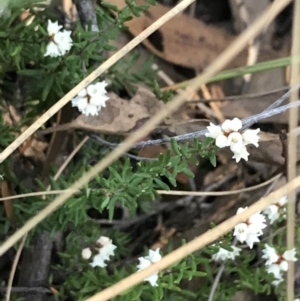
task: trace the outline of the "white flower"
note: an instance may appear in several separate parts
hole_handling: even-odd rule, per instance
[[[236,224],[233,235],[236,236],[236,239],[243,243],[245,242],[249,247],[251,249],[253,248],[253,244],[260,241],[258,237],[262,235],[263,233],[262,228],[263,230],[266,226],[265,221],[265,217],[259,212],[250,217],[248,220],[243,223],[239,223],[237,226]],[[247,207],[245,208],[239,208],[237,212],[238,215],[247,209]]]
[[[104,236],[101,236],[96,242],[102,245],[103,246],[107,245],[105,244],[109,244],[113,241],[108,237]]]
[[[246,129],[242,134],[243,139],[244,143],[245,146],[249,144],[252,144],[256,146],[256,147],[260,146],[258,144],[258,142],[260,138],[258,135],[258,134],[260,131],[260,129],[256,129],[254,130]]]
[[[226,120],[222,125],[222,130],[227,133],[236,132],[238,132],[242,127],[242,121],[240,119],[236,118],[232,119],[234,120]]]
[[[91,257],[92,253],[92,252],[90,248],[86,248],[82,250],[82,258],[87,260]]]
[[[152,264],[153,263],[160,261],[162,257],[161,256],[159,253],[160,248],[159,250],[159,248],[154,251],[153,250],[149,250],[149,252],[148,256],[142,257],[139,258],[140,263],[137,265],[138,271],[138,272],[146,268]],[[148,281],[152,286],[158,286],[157,282],[158,278],[158,274],[156,273],[154,274],[153,274],[144,279],[144,281]]]
[[[273,286],[277,286],[284,280],[281,274],[280,276],[278,276],[274,281],[273,279],[272,284]]]
[[[243,142],[243,138],[241,134],[237,132],[233,132],[228,136],[227,141],[227,146],[230,146],[231,151],[235,154],[236,153],[240,154],[245,147]]]
[[[93,267],[99,266],[100,267],[105,267],[108,265],[103,261],[105,260],[100,253],[98,254],[93,257],[93,261],[89,264]]]
[[[268,207],[263,211],[267,216],[270,222],[270,224],[273,224],[275,220],[277,220],[280,216],[279,212],[279,208],[278,206],[273,204]]]
[[[46,50],[46,54],[45,52],[44,56],[48,56],[55,57],[61,56],[60,50],[59,49],[55,43],[51,41],[50,41],[47,46]]]
[[[262,250],[263,254],[262,258],[266,259],[267,272],[273,274],[276,279],[273,283],[279,283],[283,280],[282,276],[282,272],[286,272],[288,269],[288,261],[297,261],[295,247],[291,250],[286,251],[281,255],[276,252],[275,248],[272,247],[267,244],[265,244],[265,248]]]
[[[50,36],[52,36],[58,33],[62,27],[60,24],[59,26],[57,21],[55,22],[51,22],[51,20],[48,20],[48,24],[47,29],[49,37]]]
[[[241,249],[235,246],[231,246],[232,250],[233,251],[229,251],[221,247],[220,247],[218,252],[215,254],[213,254],[212,259],[214,261],[225,261],[229,259],[232,260],[236,259],[234,258],[240,255]]]
[[[67,31],[65,30],[63,31],[58,33],[54,35],[53,40],[54,42],[57,46],[61,54],[61,55],[65,55],[71,48],[73,44],[71,37],[71,31]]]
[[[237,225],[236,224],[234,231],[233,236],[236,236],[238,240],[242,243],[246,241],[248,235],[250,234],[248,226],[246,223],[241,223]]]
[[[245,159],[243,160],[248,161],[248,158],[249,154],[246,148],[247,147],[243,147],[241,151],[242,152],[236,153],[234,153],[234,156],[232,158],[236,160],[236,164],[237,163],[242,159]]]
[[[46,54],[45,52],[44,56],[48,56],[55,57],[61,56],[71,49],[73,43],[71,37],[71,31],[67,31],[65,30],[61,31],[59,30],[63,27],[60,25],[58,25],[58,22],[51,22],[51,20],[48,20],[48,24],[47,28],[49,40],[49,42],[46,49]]]
[[[107,93],[105,89],[106,85],[108,84],[104,81],[98,83],[89,85],[88,87],[80,91],[76,97],[72,100],[72,107],[77,106],[79,111],[87,116],[89,115],[96,116],[101,109],[101,108],[106,106],[105,102],[109,99],[105,94]]]
[[[234,155],[232,158],[236,160],[237,164],[241,159],[248,161],[249,154],[246,148],[247,144],[252,144],[258,147],[258,143],[259,139],[258,133],[261,129],[250,130],[246,130],[243,132],[241,132],[242,126],[242,122],[239,118],[235,118],[231,120],[225,120],[221,127],[217,126],[212,123],[207,127],[208,133],[204,134],[208,137],[215,139],[215,145],[220,148],[225,148],[223,147],[229,146]]]
[[[114,256],[114,251],[117,247],[112,242],[112,240],[107,237],[101,236],[97,241],[97,243],[101,244],[103,246],[97,251],[99,252],[98,254],[94,256],[93,261],[89,264],[93,267],[97,266],[102,267],[106,267],[107,264],[103,261],[110,260],[110,256]]]
[[[160,250],[158,247],[155,251],[151,250],[149,250],[149,252],[148,256],[145,256],[145,259],[151,261],[153,263],[160,261],[162,257],[159,252]]]
[[[293,249],[285,251],[283,254],[283,258],[288,261],[297,261],[296,255],[296,251],[294,247]]]
[[[223,133],[223,132],[220,127],[215,125],[212,123],[211,122],[209,126],[207,126],[208,133],[205,134],[206,137],[209,137],[215,139],[219,136],[224,134]]]
[[[270,265],[277,262],[279,258],[275,249],[267,244],[265,244],[265,248],[262,250],[263,254],[262,258],[265,259],[266,259],[266,265]]]
[[[287,195],[286,195],[282,197],[281,197],[277,203],[279,206],[283,206],[287,204],[288,200]]]
[[[287,196],[282,196],[276,204],[273,204],[269,206],[263,211],[267,216],[270,222],[270,224],[272,224],[281,216],[285,217],[285,214],[286,210],[285,206],[288,201]]]

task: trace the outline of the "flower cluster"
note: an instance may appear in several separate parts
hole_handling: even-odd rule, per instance
[[[233,235],[236,236],[237,240],[241,242],[242,243],[246,242],[250,249],[254,248],[253,247],[253,243],[261,241],[257,238],[263,234],[262,228],[263,229],[267,226],[264,221],[266,221],[265,216],[258,212],[252,216],[244,222],[237,225],[235,227]],[[248,207],[244,208],[239,208],[237,212],[237,214],[239,214],[246,210]]]
[[[58,25],[58,22],[51,22],[51,20],[48,20],[48,24],[47,29],[48,32],[49,42],[47,46],[46,53],[43,55],[46,56],[56,57],[65,55],[71,48],[73,44],[71,37],[71,31],[67,31],[65,30],[61,31],[59,30],[63,27],[60,25]]]
[[[153,250],[149,250],[149,252],[148,256],[138,258],[140,262],[137,267],[138,268],[138,272],[146,268],[152,264],[153,263],[160,261],[162,257],[161,256],[159,252],[160,249],[159,248],[154,251]],[[144,281],[148,281],[152,286],[158,286],[157,282],[158,278],[158,274],[156,273],[154,274],[153,274],[144,279]]]
[[[233,245],[231,247],[232,251],[227,250],[221,247],[220,246],[219,251],[212,256],[212,260],[215,261],[221,261],[234,260],[235,258],[236,257],[240,255],[241,249]]]
[[[252,144],[258,147],[259,136],[258,135],[259,129],[252,130],[248,129],[241,133],[242,122],[239,118],[235,118],[231,120],[226,120],[221,126],[217,126],[212,123],[207,127],[208,131],[204,136],[215,139],[215,143],[217,147],[222,148],[229,146],[234,155],[233,156],[237,163],[242,159],[247,161],[249,154],[246,147],[247,145]]]
[[[286,207],[285,205],[287,204],[288,200],[287,196],[282,196],[276,204],[273,204],[268,207],[263,211],[266,215],[268,218],[270,222],[270,224],[272,224],[281,216],[285,217],[286,215]]]
[[[295,249],[290,250],[286,251],[282,254],[278,254],[276,250],[272,247],[267,244],[265,244],[265,248],[262,250],[263,254],[262,258],[266,259],[267,272],[274,275],[275,280],[271,283],[276,286],[277,285],[283,281],[283,278],[282,273],[287,271],[288,269],[288,261],[296,261],[297,259],[295,255],[296,255],[296,253]]]
[[[104,262],[107,260],[110,260],[110,256],[114,256],[114,251],[117,247],[113,244],[111,239],[107,237],[103,236],[101,236],[96,242],[94,248],[97,254],[93,257],[93,261],[89,264],[93,267],[99,266],[100,267],[105,267],[108,265]],[[90,248],[84,248],[82,252],[82,258],[88,260],[92,256],[92,252]]]
[[[80,91],[76,97],[72,100],[72,105],[73,107],[77,106],[79,111],[85,115],[90,115],[94,116],[99,114],[98,113],[101,109],[101,107],[105,107],[105,102],[110,98],[106,96],[106,90],[105,88],[108,84],[104,81],[95,84],[91,84],[86,88]]]

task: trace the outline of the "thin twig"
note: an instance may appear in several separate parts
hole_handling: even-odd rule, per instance
[[[291,0],[277,0],[271,4],[253,24],[241,35],[217,58],[209,65],[202,75],[198,77],[191,83],[190,90],[195,91],[203,84],[207,82],[210,78],[222,69],[239,53],[243,50],[249,40],[253,38],[278,15],[279,12],[289,4]],[[83,176],[70,186],[70,189],[78,190],[105,169],[113,162],[119,158],[122,154],[130,149],[131,145],[135,143],[147,134],[165,118],[170,114],[181,106],[188,95],[187,90],[166,104],[164,110],[159,111],[140,128],[133,133],[119,146],[98,163],[90,170],[86,172]],[[28,134],[18,137],[0,156],[0,163],[45,121],[49,119],[53,114],[78,93],[80,89],[84,87],[91,82],[95,75],[102,73],[104,68],[108,68],[117,58],[121,57],[140,42],[141,35],[131,41],[125,48],[124,53],[119,51],[94,72],[83,81],[83,84],[78,85],[55,105],[25,132]],[[11,246],[48,216],[71,197],[74,193],[69,191],[62,194],[52,201],[51,203],[30,219],[4,242],[0,247],[0,256],[11,247]],[[180,11],[187,7],[193,1],[189,0],[183,0],[165,15],[154,23],[142,33],[142,39],[146,37]],[[155,272],[151,266],[145,270],[138,273],[140,280],[128,283],[130,287]],[[123,290],[122,286],[113,291],[118,293]],[[176,252],[174,256],[170,255],[170,258],[176,257]],[[101,301],[108,300],[102,297]],[[105,290],[104,295],[109,296]],[[291,182],[295,185],[297,183]]]
[[[218,272],[215,278],[212,286],[211,289],[209,296],[208,301],[213,301],[213,298],[218,285],[221,277],[224,271],[225,267],[225,263],[222,263],[222,264],[219,268]]]
[[[36,192],[26,193],[18,195],[9,196],[9,197],[0,198],[0,201],[4,201],[10,199],[16,199],[30,197],[49,195],[56,194],[60,194],[66,192],[67,189],[63,190],[59,190],[47,191]],[[74,189],[74,193],[76,192]]]
[[[202,196],[204,195],[207,196],[221,196],[225,195],[238,194],[243,192],[248,191],[254,190],[269,184],[270,183],[274,181],[282,175],[280,174],[279,174],[268,180],[267,181],[257,185],[250,187],[242,189],[229,191],[219,192],[208,192],[186,191],[173,191],[157,190],[157,194],[180,195]],[[3,201],[11,199],[17,199],[35,196],[47,195],[56,194],[60,194],[69,191],[69,189],[64,190],[44,191],[38,192],[34,192],[17,195],[1,198],[0,197],[0,201]]]
[[[52,293],[50,289],[42,287],[11,287],[11,292],[18,293],[38,293],[47,294]],[[4,292],[7,291],[7,287],[0,287],[0,292]]]
[[[142,141],[132,145],[130,148],[135,149],[143,148],[149,146],[167,144],[173,139],[177,141],[184,141],[204,136],[207,130],[198,131],[166,138],[153,140]],[[273,108],[270,110],[266,110],[261,113],[242,119],[243,125],[243,129],[248,127],[262,119],[268,118],[275,115],[279,114],[287,110],[292,107],[296,107],[300,106],[300,99],[298,102],[291,104],[284,105],[277,108]],[[102,144],[107,146],[111,148],[115,148],[123,144],[109,142],[94,134],[88,135]]]
[[[227,96],[222,97],[218,98],[213,98],[209,99],[205,98],[189,100],[186,100],[190,103],[194,103],[201,102],[205,103],[214,102],[235,101],[240,101],[248,99],[257,98],[266,96],[287,90],[289,89],[289,86],[284,86],[284,87],[271,90],[270,90],[267,92],[253,93],[241,95]]]
[[[296,103],[298,96],[298,89],[294,89],[298,86],[299,76],[299,63],[296,63],[295,56],[300,54],[300,42],[299,38],[300,34],[300,0],[295,0],[294,3],[293,29],[292,34],[292,49],[291,54],[292,58],[291,71],[291,80],[290,84],[292,89],[290,96],[290,104]],[[298,110],[294,106],[289,113],[289,128],[288,151],[288,181],[293,180],[297,174],[296,168],[297,160],[297,136],[294,131],[298,124]],[[287,223],[287,247],[289,250],[294,248],[295,244],[295,219],[296,199],[296,195],[295,191],[291,191],[288,196]],[[295,275],[294,273],[295,267],[293,261],[290,261],[287,273],[287,301],[294,301],[294,279]]]
[[[10,298],[12,286],[13,281],[16,269],[21,255],[21,253],[25,244],[28,234],[25,234],[22,239],[16,254],[14,259],[13,263],[9,277],[8,284],[7,283],[6,299],[4,300],[9,301],[10,299]]]
[[[177,195],[184,196],[182,195],[191,196],[220,196],[238,194],[249,191],[255,190],[259,188],[263,187],[275,181],[280,178],[281,174],[279,174],[260,184],[245,188],[236,190],[229,191],[215,192],[209,192],[189,191],[178,191],[170,190],[172,191],[162,190],[157,190],[157,193],[163,195]]]

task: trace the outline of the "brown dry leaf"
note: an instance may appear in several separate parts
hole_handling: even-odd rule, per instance
[[[28,157],[33,157],[43,162],[45,161],[46,157],[44,152],[48,145],[48,143],[34,139],[31,135],[26,141],[20,145],[19,150],[19,151],[23,156]],[[13,125],[19,122],[20,122],[21,118],[20,114],[17,111],[13,106],[9,106],[8,109],[9,112],[4,115],[4,123],[9,125]],[[27,128],[28,127],[22,127],[21,132],[24,132]]]
[[[80,115],[77,119],[70,123],[71,128],[88,130],[111,134],[126,134],[131,132],[143,125],[146,121],[160,110],[164,109],[164,103],[158,100],[153,93],[144,88],[139,88],[135,96],[129,101],[123,99],[112,93],[108,93],[109,99],[106,103],[106,107],[102,108],[98,116],[92,116]]]
[[[204,23],[188,15],[182,14],[174,17],[149,37],[142,42],[145,46],[158,56],[172,63],[187,67],[201,69],[210,64],[236,37],[229,34],[224,30]],[[136,17],[125,24],[129,27],[129,31],[135,36],[139,34],[154,22],[170,10],[170,8],[159,4],[151,7],[139,18]],[[244,54],[237,56],[231,66],[241,66],[245,64],[247,55],[245,51]],[[108,0],[114,4],[120,9],[126,5],[124,0]],[[141,5],[141,0],[136,2]]]

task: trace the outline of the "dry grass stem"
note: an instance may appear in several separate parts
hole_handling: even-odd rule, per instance
[[[260,184],[254,186],[236,190],[219,192],[210,192],[188,191],[175,191],[157,190],[157,193],[163,195],[181,195],[202,196],[220,196],[236,194],[254,190],[265,186],[273,182],[278,179],[279,179],[282,174],[279,174],[268,180]],[[4,201],[7,200],[24,198],[34,196],[41,196],[55,194],[60,194],[65,192],[69,190],[54,190],[52,191],[45,191],[28,193],[17,195],[6,197],[0,198],[0,201]],[[76,192],[76,190],[73,191]]]
[[[11,247],[28,232],[64,203],[74,194],[73,190],[79,189],[109,166],[113,162],[119,158],[123,153],[130,149],[131,145],[149,133],[158,124],[165,118],[175,110],[184,102],[191,90],[195,91],[211,77],[223,68],[247,45],[248,41],[258,35],[261,30],[271,22],[274,18],[291,0],[277,0],[266,10],[263,13],[256,21],[225,50],[204,72],[192,82],[188,92],[181,93],[165,106],[165,109],[160,111],[155,115],[139,129],[124,140],[124,142],[115,149],[72,185],[70,186],[70,190],[62,194],[52,201],[48,206],[43,209],[35,216],[29,220],[0,246],[0,256]],[[181,2],[180,10],[186,7],[186,3],[190,3],[190,0],[186,1]],[[71,96],[70,92],[62,99],[66,99]],[[178,4],[172,11],[178,12]],[[82,82],[87,83],[86,80]]]
[[[17,267],[19,260],[27,238],[27,234],[26,233],[22,239],[16,254],[12,265],[11,270],[8,281],[7,286],[5,301],[9,301],[10,299],[12,287],[14,277]]]
[[[246,210],[240,214],[235,215],[217,226],[179,248],[162,258],[162,260],[137,273],[133,274],[90,298],[89,298],[84,301],[106,301],[116,296],[143,281],[148,276],[162,270],[179,261],[187,256],[212,242],[231,230],[238,224],[248,219],[252,215],[262,210],[269,205],[276,202],[281,197],[285,195],[289,192],[295,190],[300,187],[300,176],[299,176],[287,184],[266,197],[261,199]]]
[[[163,195],[172,195],[185,196],[183,195],[190,196],[222,196],[229,195],[238,194],[249,191],[255,190],[259,188],[263,187],[279,179],[282,174],[279,174],[268,180],[264,182],[254,186],[236,190],[229,191],[213,192],[190,191],[178,191],[170,190],[172,191],[162,190],[157,190],[157,193]]]
[[[299,62],[296,63],[295,57],[300,54],[300,42],[299,38],[300,32],[300,0],[295,0],[294,3],[293,29],[292,36],[292,49],[291,54],[292,58],[291,73],[291,80],[290,84],[292,89],[290,97],[290,103],[298,101],[298,89],[294,89],[298,86],[299,74]],[[294,130],[298,125],[298,110],[296,107],[290,109],[289,116],[289,129],[288,152],[288,181],[293,180],[296,176],[297,152],[297,136]],[[291,191],[288,196],[289,202],[288,201],[287,220],[287,247],[289,250],[294,248],[295,240],[295,211],[296,195],[295,191]],[[294,262],[289,262],[289,268],[287,274],[287,301],[294,301]]]

